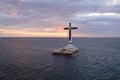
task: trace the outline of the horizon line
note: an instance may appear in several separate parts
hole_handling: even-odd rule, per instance
[[[1,38],[69,38],[67,37],[21,37],[17,36],[19,37],[15,37],[11,36],[13,37],[0,37]],[[120,37],[71,37],[74,38],[120,38]]]

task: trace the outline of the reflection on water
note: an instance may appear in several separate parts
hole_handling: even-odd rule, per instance
[[[77,54],[70,57],[57,56],[51,55],[52,51],[63,46],[67,43],[66,39],[62,38],[0,38],[0,80],[116,80],[120,79],[120,51],[120,38],[75,38],[74,40],[74,44],[79,47],[80,51],[81,52]]]

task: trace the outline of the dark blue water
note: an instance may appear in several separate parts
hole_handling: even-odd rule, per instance
[[[75,38],[74,40],[74,44],[78,47],[79,47],[80,52],[70,57],[57,56],[51,55],[52,51],[56,49],[60,48],[67,44],[67,39],[63,38],[0,38],[0,80],[120,80],[120,38]]]

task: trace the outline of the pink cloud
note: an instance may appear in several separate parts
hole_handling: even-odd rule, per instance
[[[28,0],[18,0],[18,1],[23,3],[27,1]]]
[[[11,16],[13,17],[17,17],[18,13],[18,10],[17,9],[13,9],[11,12]]]

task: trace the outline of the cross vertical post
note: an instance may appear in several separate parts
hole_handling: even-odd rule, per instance
[[[69,43],[72,43],[72,39],[71,28],[71,23],[69,23]]]

